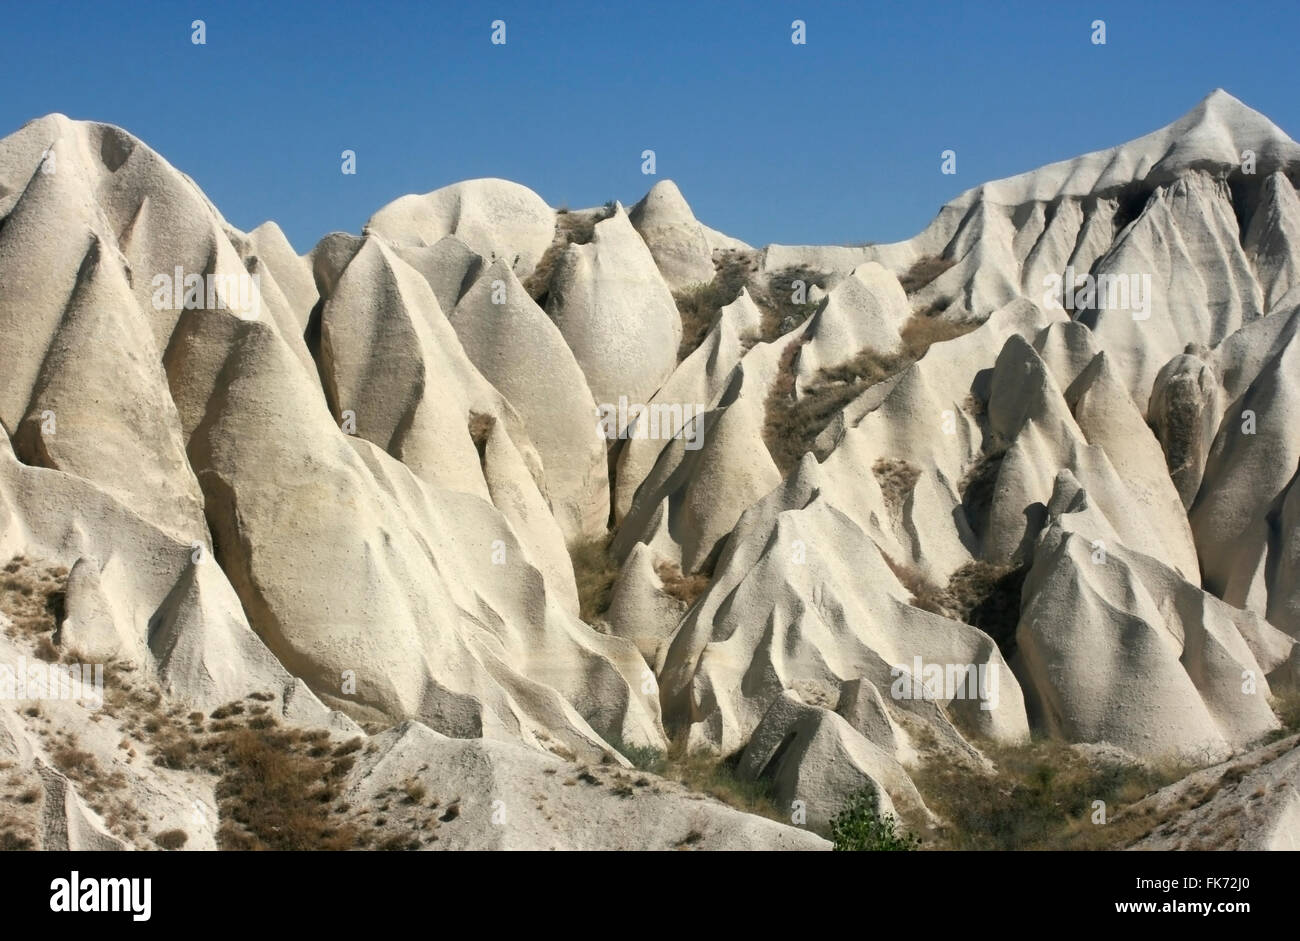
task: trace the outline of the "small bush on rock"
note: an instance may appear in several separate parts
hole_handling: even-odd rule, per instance
[[[834,851],[910,851],[918,849],[921,841],[914,834],[897,831],[897,823],[892,814],[880,815],[878,796],[873,787],[866,787],[853,794],[844,809],[831,820],[830,828]]]

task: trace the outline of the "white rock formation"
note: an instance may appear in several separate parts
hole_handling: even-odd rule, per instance
[[[613,216],[597,223],[591,243],[569,245],[556,266],[546,307],[583,371],[598,406],[618,408],[621,396],[632,404],[646,404],[675,369],[677,348],[682,332],[680,317],[671,294],[656,266],[653,257],[620,205]],[[615,429],[621,434],[626,424],[620,421]]]
[[[750,247],[700,223],[673,182],[659,182],[637,205],[560,216],[525,186],[477,179],[394,200],[357,234],[331,233],[300,257],[274,222],[240,233],[185,175],[123,129],[48,115],[0,140],[0,545],[3,657],[71,656],[120,669],[109,715],[64,702],[33,712],[0,702],[0,751],[28,793],[0,840],[49,848],[147,848],[161,831],[185,829],[188,849],[219,846],[217,780],[155,763],[131,694],[179,716],[252,702],[263,721],[314,727],[333,740],[370,734],[341,786],[359,806],[418,782],[444,802],[424,845],[451,848],[825,848],[815,834],[730,810],[630,766],[657,752],[702,749],[768,789],[778,809],[803,800],[815,832],[865,786],[912,828],[941,832],[911,772],[947,754],[993,768],[981,751],[1042,735],[1156,762],[1236,760],[1280,728],[1270,700],[1300,686],[1300,148],[1265,117],[1220,90],[1168,127],[1128,143],[973,188],[947,204],[917,237],[891,245]],[[1292,749],[1244,772],[1266,794],[1225,844],[1279,848],[1297,844]],[[678,362],[684,327],[672,292],[710,282],[705,339]],[[87,752],[141,811],[110,805],[67,759]],[[1141,846],[1191,845],[1188,830],[1220,821],[1194,811]],[[48,566],[43,609],[21,592],[32,559]],[[780,294],[794,277],[814,283],[802,320]],[[915,362],[917,330],[939,337]],[[54,746],[47,724],[81,744]],[[869,359],[891,374],[852,371]]]
[[[479,179],[461,182],[426,194],[404,196],[376,212],[367,223],[366,229],[400,246],[432,246],[448,235],[455,235],[472,250],[490,262],[502,258],[522,278],[531,272],[551,242],[555,227],[554,213],[539,196],[520,184],[498,179]]]
[[[712,251],[708,238],[675,183],[670,180],[664,180],[655,184],[642,200],[635,205],[629,213],[630,221],[644,240],[666,282],[674,290],[712,281],[714,274]]]

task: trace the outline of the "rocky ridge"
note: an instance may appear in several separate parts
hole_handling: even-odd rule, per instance
[[[1039,737],[1116,750],[1133,763],[1230,761],[1281,734],[1285,703],[1300,690],[1296,383],[1300,292],[1300,147],[1259,113],[1218,90],[1176,123],[1136,141],[975,188],[951,201],[917,237],[894,245],[750,247],[700,224],[675,184],[662,180],[632,209],[554,210],[528,188],[502,180],[470,180],[382,207],[358,234],[332,233],[300,257],[273,222],[240,233],[184,174],[123,129],[48,115],[0,141],[0,556],[6,561],[7,662],[106,663],[117,716],[69,703],[0,702],[0,744],[15,794],[34,794],[5,832],[26,846],[150,846],[149,834],[184,830],[188,848],[255,844],[257,819],[231,797],[242,749],[266,746],[338,769],[328,797],[352,808],[330,840],[397,847],[821,847],[829,820],[863,787],[920,833],[944,826],[915,780],[923,764],[959,758],[992,770],[985,754]],[[675,784],[653,756],[706,755],[763,793],[778,823],[727,808]],[[1280,800],[1241,845],[1294,845],[1296,816]],[[1268,793],[1298,786],[1293,760],[1270,758]]]

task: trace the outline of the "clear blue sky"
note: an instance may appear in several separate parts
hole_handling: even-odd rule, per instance
[[[423,2],[355,2],[23,3],[1,0],[6,31],[0,135],[52,111],[122,125],[193,177],[234,225],[247,230],[273,217],[302,252],[331,230],[357,231],[371,213],[400,194],[427,191],[467,177],[500,176],[526,184],[553,205],[590,206],[615,198],[630,206],[654,182],[640,173],[640,152],[655,149],[659,178],[674,178],[702,221],[755,244],[889,241],[913,235],[946,200],[972,185],[1136,137],[1178,118],[1215,87],[1223,87],[1294,135],[1300,132],[1300,3],[1044,1],[1033,3],[857,2],[577,2],[570,0]],[[1107,23],[1107,46],[1090,44],[1090,23],[1099,17]],[[940,175],[940,152],[957,150],[958,175]],[[790,24],[796,17],[807,22],[807,46],[792,45]],[[507,21],[507,45],[490,44],[490,22]],[[343,149],[357,151],[357,175],[339,173]],[[205,19],[207,45],[191,44],[190,22]]]

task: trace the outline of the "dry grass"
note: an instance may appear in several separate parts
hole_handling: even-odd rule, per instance
[[[80,748],[77,735],[58,729],[49,750],[51,760],[55,767],[76,785],[77,792],[86,803],[105,820],[111,831],[133,840],[146,819],[124,793],[128,781],[121,771],[106,771],[92,753]]]
[[[793,372],[786,373],[785,359],[783,355],[782,371],[768,396],[764,432],[764,442],[783,477],[793,471],[805,453],[813,450],[816,439],[840,411],[882,378],[883,369],[874,364],[869,366],[865,357],[856,358],[853,366],[863,366],[865,375],[853,381],[834,380],[809,384],[802,397],[795,399],[793,394],[794,380]],[[795,342],[790,346],[797,349],[799,344]]]
[[[942,588],[930,582],[913,569],[895,569],[905,587],[913,595],[911,603],[917,607],[979,628],[994,640],[1005,658],[1009,658],[1015,653],[1015,635],[1019,620],[1021,590],[1028,570],[1026,566],[1000,565],[977,560],[964,564],[949,577],[947,586]]]
[[[987,528],[988,515],[991,509],[1002,462],[1006,452],[1005,448],[996,447],[982,453],[957,485],[968,521],[975,533],[982,534]]]
[[[904,460],[880,458],[872,466],[873,474],[882,491],[887,506],[892,513],[899,513],[913,490],[920,474],[920,469]]]
[[[793,339],[785,346],[778,362],[777,374],[765,402],[766,417],[763,432],[764,443],[783,477],[788,475],[808,448],[815,434],[809,437],[805,418],[793,414],[795,406],[795,378],[793,364],[804,341],[800,339]]]
[[[701,750],[688,753],[685,734],[679,734],[672,739],[660,765],[651,769],[665,778],[679,783],[694,792],[705,794],[743,812],[755,814],[789,824],[788,815],[782,812],[773,799],[769,782],[765,780],[751,781],[738,778],[735,768],[740,756],[739,752],[726,759]]]
[[[217,840],[223,849],[264,850],[353,850],[372,842],[376,834],[339,813],[342,780],[355,761],[351,756],[339,758],[312,755],[313,738],[297,729],[261,729],[240,728],[219,734],[216,751],[222,777],[216,789],[222,821]]]
[[[613,216],[615,211],[612,202],[599,209],[578,212],[566,211],[558,213],[556,228],[552,243],[544,253],[534,270],[523,283],[525,290],[539,306],[545,307],[548,297],[555,268],[569,244],[587,244],[594,238],[594,230],[597,223]]]
[[[121,731],[122,762],[133,760],[141,748],[159,768],[214,777],[221,821],[216,841],[222,849],[350,849],[376,844],[381,835],[352,817],[340,800],[343,777],[353,765],[362,740],[333,744],[327,731],[280,727],[265,703],[275,696],[256,692],[245,702],[228,703],[213,710],[205,727],[205,715],[168,702],[159,687],[140,677],[128,661],[105,663],[105,696],[101,717],[114,720]],[[103,818],[110,831],[143,849],[155,844],[169,850],[183,846],[189,836],[179,829],[148,836],[146,816],[131,802],[127,776],[114,761],[103,762],[68,730],[54,729],[46,746],[51,763],[74,784],[80,797]],[[61,618],[66,568],[41,568],[20,556],[6,564],[0,576],[0,606],[14,621],[8,632],[16,639],[28,638],[58,654],[50,640]],[[33,848],[36,838],[7,817],[0,817],[0,848]],[[35,805],[40,793],[29,788],[14,795],[17,805]],[[42,712],[35,706],[25,714],[39,720]]]
[[[682,324],[682,335],[677,355],[677,362],[681,363],[702,344],[722,308],[728,301],[720,301],[712,283],[695,285],[672,292]]]
[[[796,328],[816,312],[821,305],[808,300],[807,294],[814,285],[825,291],[830,275],[805,267],[796,267],[783,270],[772,275],[765,284],[756,288],[753,293],[763,312],[761,334],[764,341],[775,340]],[[803,281],[804,303],[796,302],[796,281]]]
[[[105,712],[117,719],[125,734],[138,740],[159,768],[213,777],[221,822],[216,837],[219,849],[336,850],[363,848],[378,843],[382,835],[350,813],[341,798],[342,783],[362,744],[359,737],[336,745],[326,730],[282,727],[266,707],[264,694],[253,694],[244,702],[230,702],[212,710],[206,723],[203,714],[169,705],[158,687],[132,679],[129,670],[119,667],[105,672],[115,679],[106,687]],[[79,784],[79,793],[94,795],[98,772],[72,739],[56,750],[57,760]],[[114,833],[119,829],[112,818],[107,818]]]
[[[55,663],[59,661],[61,657],[61,653],[55,646],[48,635],[42,635],[37,639],[33,648],[33,652],[36,657],[44,661],[51,663]]]
[[[608,550],[613,537],[612,532],[602,536],[569,547],[580,604],[580,618],[589,624],[593,624],[608,610],[611,600],[613,586],[619,572],[619,566]]]
[[[850,360],[838,365],[819,370],[816,380],[809,385],[808,394],[817,394],[814,390],[831,389],[840,385],[853,386],[858,394],[875,384],[900,372],[915,360],[907,350],[896,353],[879,353],[868,348],[860,351]]]
[[[1150,831],[1153,822],[1138,813],[1125,814],[1124,810],[1159,789],[1185,776],[1192,768],[1172,762],[1159,766],[1101,763],[1088,758],[1060,742],[1044,741],[1009,747],[982,743],[981,748],[997,765],[994,775],[962,760],[933,761],[910,772],[928,805],[947,822],[938,832],[940,848],[968,850],[1090,850],[1123,848]],[[1105,801],[1108,823],[1092,824],[1093,802]]]
[[[2,817],[0,821],[0,851],[29,851],[37,848],[34,839],[25,829],[21,822]]]
[[[18,767],[16,762],[3,759],[0,763],[0,771],[6,772],[3,789],[0,793],[0,850],[27,850],[36,849],[41,818],[41,802],[44,793],[39,776],[34,767],[30,765]]]
[[[723,308],[733,302],[747,284],[748,268],[744,257],[733,254],[723,254],[715,263],[715,277],[710,283],[695,285],[673,293],[682,324],[682,336],[677,356],[678,363],[682,362],[702,344]]]
[[[706,795],[736,809],[786,823],[790,820],[773,801],[769,780],[752,781],[741,779],[735,771],[741,751],[725,759],[701,749],[688,753],[685,731],[671,737],[667,752],[651,747],[629,746],[617,740],[610,744],[633,764],[634,768],[676,783],[697,794]],[[575,786],[579,781],[595,787],[603,782],[584,766],[572,782]],[[631,781],[633,788],[651,787],[654,793],[659,793],[651,779],[641,776]]]
[[[181,849],[188,840],[188,836],[185,831],[178,829],[171,829],[159,833],[154,836],[154,841],[161,849],[173,851]]]
[[[922,357],[933,344],[960,336],[972,330],[977,324],[913,315],[900,331],[904,346],[897,352],[883,353],[864,348],[846,363],[819,370],[815,379],[806,386],[801,397],[795,398],[794,363],[803,339],[793,340],[784,350],[778,366],[778,374],[766,401],[765,444],[783,476],[791,472],[805,453],[813,450],[815,440],[842,409],[876,384],[898,374]]]
[[[402,788],[407,803],[417,804],[424,800],[427,795],[427,789],[424,784],[415,778],[409,778],[403,782]]]
[[[689,575],[683,574],[679,565],[669,560],[659,560],[653,568],[660,579],[663,592],[683,603],[689,608],[707,589],[711,582],[711,575],[702,572]]]
[[[933,255],[927,255],[919,258],[899,278],[900,283],[908,295],[914,294],[932,282],[940,275],[955,265],[956,261]]]
[[[914,313],[904,325],[900,331],[906,353],[912,360],[920,360],[932,345],[962,336],[979,326],[977,322],[952,320],[941,317],[930,307],[925,310]]]
[[[7,562],[0,573],[0,608],[12,621],[5,631],[10,639],[28,638],[36,640],[38,656],[51,661],[58,660],[58,653],[51,641],[63,618],[67,569],[61,566],[42,567],[20,555]]]
[[[1272,708],[1283,727],[1268,735],[1268,740],[1274,741],[1300,732],[1300,690],[1284,690],[1279,692],[1275,692],[1270,702]]]

